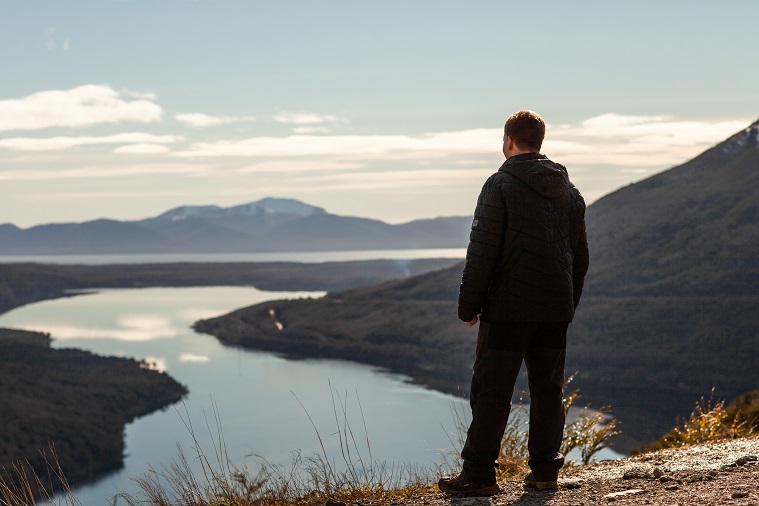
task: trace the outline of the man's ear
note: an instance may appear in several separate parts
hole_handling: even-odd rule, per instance
[[[516,149],[514,141],[512,137],[508,136],[507,137],[507,149],[509,152],[513,152]]]

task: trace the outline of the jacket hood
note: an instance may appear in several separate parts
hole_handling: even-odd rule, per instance
[[[562,165],[552,161],[544,155],[536,153],[529,153],[510,157],[501,167],[499,171],[507,172],[526,184],[535,191],[546,197],[557,197],[561,195],[568,189],[574,186],[569,179],[566,168]]]

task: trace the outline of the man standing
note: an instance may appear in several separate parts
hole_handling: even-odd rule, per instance
[[[471,327],[480,321],[470,396],[473,417],[462,452],[463,468],[458,476],[441,478],[437,485],[444,492],[456,495],[492,495],[499,492],[495,475],[501,442],[509,416],[514,387],[522,361],[526,365],[530,394],[529,465],[532,471],[525,477],[525,487],[556,490],[558,472],[565,460],[560,452],[564,425],[563,392],[567,329],[579,302],[589,261],[584,215],[585,203],[580,193],[569,180],[566,168],[539,153],[545,134],[545,122],[533,111],[521,111],[510,116],[505,125],[503,143],[505,162],[484,184],[476,206],[458,300],[458,317]]]

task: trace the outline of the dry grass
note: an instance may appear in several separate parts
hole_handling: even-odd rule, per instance
[[[609,408],[605,407],[591,411],[590,405],[585,405],[583,409],[582,415],[565,426],[564,437],[561,451],[566,455],[576,448],[580,453],[580,460],[583,465],[589,464],[601,450],[611,446],[611,438],[622,431],[617,430],[618,421],[608,414]],[[568,394],[564,398],[565,418],[568,414],[570,409],[580,397],[579,390],[575,389]],[[565,390],[574,378],[573,374],[565,383]],[[573,466],[574,461],[568,463]]]
[[[2,466],[0,476],[0,506],[36,506],[39,500],[43,500],[50,505],[81,506],[79,502],[74,496],[59,463],[54,445],[51,443],[47,450],[40,450],[46,469],[42,476],[26,461],[15,462],[9,470]]]
[[[320,433],[308,412],[303,410],[310,421],[320,444],[320,452],[305,457],[300,451],[292,452],[289,467],[273,464],[260,455],[253,455],[261,465],[256,473],[248,469],[237,469],[229,462],[218,412],[214,409],[214,430],[206,420],[214,446],[213,450],[201,448],[186,410],[182,419],[194,442],[190,460],[179,447],[177,459],[159,469],[152,469],[134,480],[140,491],[135,494],[122,493],[117,497],[130,506],[266,506],[284,504],[324,504],[327,497],[346,502],[386,500],[392,498],[417,496],[428,489],[432,476],[429,471],[403,466],[389,465],[374,458],[365,424],[362,433],[356,433],[348,422],[347,394],[339,396],[330,385],[336,431],[340,449],[337,458],[330,457]],[[191,461],[200,463],[201,472],[193,472]]]
[[[591,411],[589,406],[585,406],[581,416],[565,425],[563,445],[561,450],[565,455],[576,448],[581,453],[580,463],[587,464],[592,461],[599,451],[611,445],[610,438],[619,433],[616,420],[608,415],[604,407],[597,411]],[[529,471],[528,460],[529,406],[525,403],[524,393],[512,407],[506,429],[501,444],[497,473],[501,477],[520,476]],[[451,441],[454,447],[463,448],[468,426],[468,415],[462,410],[457,411],[452,408],[457,428],[457,441]],[[565,416],[580,397],[578,390],[573,390],[564,396]],[[565,392],[573,379],[574,375],[568,378],[565,383]],[[575,461],[568,461],[567,465],[575,465]],[[460,467],[460,460],[455,463],[455,467]]]
[[[338,395],[330,386],[335,426],[339,444],[339,456],[330,456],[320,433],[308,412],[304,409],[320,444],[320,452],[305,456],[298,451],[292,453],[289,467],[271,464],[263,456],[253,455],[259,463],[259,470],[239,469],[232,465],[228,456],[219,414],[214,403],[213,420],[205,420],[213,448],[202,448],[186,407],[183,413],[178,412],[186,430],[192,435],[193,445],[189,457],[180,446],[174,460],[133,479],[138,488],[137,493],[121,493],[113,498],[113,505],[125,503],[129,506],[228,506],[323,505],[328,498],[346,503],[365,502],[387,502],[414,499],[430,492],[437,476],[458,466],[461,462],[445,462],[433,469],[421,469],[408,466],[389,465],[374,458],[365,423],[360,431],[355,431],[348,421],[348,395]],[[51,446],[52,459],[48,459],[48,479],[44,482],[27,466],[19,465],[0,479],[0,506],[35,506],[41,498],[53,505],[81,506],[70,490]],[[579,447],[585,464],[602,448],[608,445],[608,439],[616,433],[614,419],[603,424],[603,413],[590,415],[587,409],[584,415],[567,425],[565,451]],[[524,473],[527,468],[527,421],[529,417],[526,405],[520,401],[514,408],[503,439],[499,471],[502,476]],[[456,437],[460,447],[466,434],[465,413],[452,410],[458,426]],[[564,399],[567,411],[579,396],[574,390]],[[360,402],[356,395],[363,422],[364,417]]]
[[[687,420],[681,421],[669,432],[659,440],[634,450],[631,454],[637,454],[667,448],[686,446],[712,441],[750,436],[757,432],[757,422],[755,411],[752,415],[747,409],[752,408],[756,411],[758,407],[749,405],[741,406],[737,404],[725,407],[725,400],[714,400],[714,387],[708,397],[702,397],[697,403]],[[759,393],[755,392],[744,396],[755,395],[754,404],[759,398]]]

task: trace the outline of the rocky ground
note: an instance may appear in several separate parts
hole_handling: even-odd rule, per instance
[[[610,503],[624,505],[721,505],[725,504],[738,506],[759,505],[759,436],[683,448],[666,450],[614,461],[606,461],[587,466],[567,469],[560,481],[560,491],[526,491],[518,480],[501,482],[501,494],[488,498],[454,498],[438,493],[413,500],[396,506],[483,506],[487,505],[560,506],[585,506]]]

